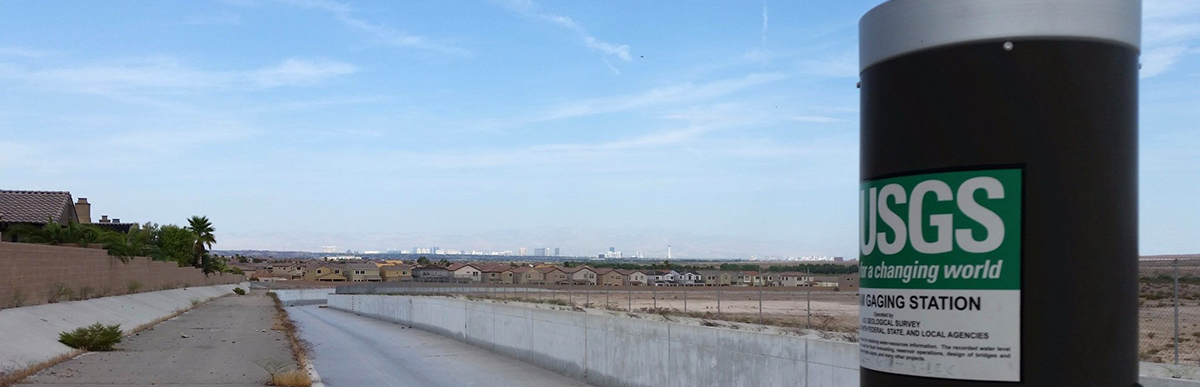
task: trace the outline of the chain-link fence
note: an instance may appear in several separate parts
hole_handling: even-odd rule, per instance
[[[1139,262],[1139,330],[1140,357],[1143,361],[1179,364],[1200,364],[1200,259],[1170,259],[1144,259]]]
[[[360,284],[338,287],[337,292],[341,294],[402,294],[445,295],[601,309],[622,312],[647,313],[703,319],[769,325],[792,329],[807,329],[853,335],[857,333],[857,293],[828,287],[682,286],[644,286],[622,287],[581,286],[457,285],[437,286],[426,284],[400,285],[383,283],[379,284]]]

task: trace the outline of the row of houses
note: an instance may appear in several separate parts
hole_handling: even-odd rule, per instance
[[[791,286],[839,287],[847,290],[856,289],[858,280],[856,274],[816,276],[798,272],[771,272],[706,270],[692,271],[595,268],[588,266],[567,267],[556,265],[518,265],[498,263],[454,263],[447,266],[433,265],[412,265],[396,261],[374,262],[370,261],[352,262],[332,262],[318,261],[306,263],[287,263],[259,264],[251,277],[264,278],[270,277],[329,282],[384,282],[467,283],[500,284],[611,286]]]

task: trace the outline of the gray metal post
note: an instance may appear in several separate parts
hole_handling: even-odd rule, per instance
[[[759,325],[763,324],[763,284],[760,278],[759,285],[759,321]]]
[[[858,171],[859,338],[863,345],[859,355],[861,387],[896,387],[1135,386],[1138,382],[1138,72],[1142,30],[1142,0],[892,0],[881,2],[859,20],[860,161]],[[897,351],[925,347],[919,362],[896,360]],[[964,345],[962,333],[971,336],[967,357],[953,347]],[[894,329],[899,321],[917,329]]]
[[[657,311],[657,304],[656,289],[652,289],[653,308]]]
[[[628,292],[628,310],[629,312],[633,312],[632,305],[632,290],[630,289],[626,292]]]
[[[684,298],[683,303],[684,301],[684,311],[686,314],[688,310],[687,301],[687,290],[684,290],[683,292]]]
[[[717,314],[720,315],[721,313],[721,296],[720,289],[721,291],[721,286],[718,282],[717,291]]]
[[[606,300],[604,309],[608,309],[610,306],[610,291],[609,289],[605,289],[605,300]]]
[[[811,329],[811,290],[812,286],[811,279],[811,270],[806,268],[806,278],[809,278],[806,281],[806,329]]]
[[[1179,308],[1180,304],[1179,289],[1179,281],[1178,258],[1173,260],[1173,277],[1174,287],[1173,291],[1174,305],[1174,364],[1179,365]]]
[[[585,290],[585,301],[584,306],[587,307],[590,303],[590,292],[589,290]]]

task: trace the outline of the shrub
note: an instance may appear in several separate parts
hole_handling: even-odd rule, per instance
[[[243,289],[239,287],[235,287],[233,290],[234,293],[238,295],[245,295],[246,293],[247,292]]]
[[[95,292],[93,288],[89,286],[84,286],[86,287],[81,288],[78,294],[77,300],[85,300],[91,298]]]
[[[74,291],[63,283],[56,283],[50,286],[47,299],[47,303],[55,303],[62,301],[70,300],[74,295]]]
[[[10,301],[10,307],[19,307],[24,306],[27,300],[23,292],[19,289],[14,289],[11,294]]]
[[[98,322],[92,325],[78,328],[72,331],[60,333],[58,341],[72,348],[90,351],[108,351],[112,350],[114,345],[120,342],[122,338],[122,332],[119,324],[107,325]]]
[[[143,288],[143,284],[139,282],[134,280],[130,280],[127,284],[127,293],[129,294],[136,293]]]

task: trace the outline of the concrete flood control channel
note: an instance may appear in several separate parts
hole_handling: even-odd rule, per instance
[[[329,308],[418,328],[512,357],[600,387],[617,386],[683,387],[688,386],[771,386],[858,387],[858,344],[770,333],[771,327],[760,327],[764,333],[752,332],[748,324],[737,329],[688,325],[682,317],[669,321],[655,321],[655,315],[621,313],[599,310],[583,310],[540,304],[465,300],[460,298],[432,296],[344,295],[329,295]],[[1200,376],[1200,367],[1142,363],[1142,387],[1200,387],[1200,383],[1190,379]]]
[[[386,386],[409,387],[455,387],[466,386],[509,387],[550,387],[589,386],[586,384],[518,360],[432,333],[376,319],[316,306],[287,307],[288,313],[298,326],[301,337],[313,344],[311,361],[319,373],[322,381],[328,387]]]
[[[292,353],[284,332],[270,329],[275,325],[275,309],[273,301],[260,292],[253,295],[222,297],[124,340],[116,351],[88,353],[46,369],[22,381],[18,386],[40,387],[69,386],[211,386],[256,387],[265,385],[269,377],[268,373],[254,362],[292,363]]]

